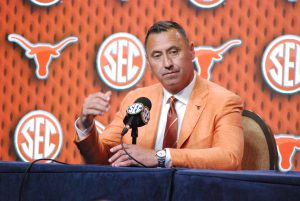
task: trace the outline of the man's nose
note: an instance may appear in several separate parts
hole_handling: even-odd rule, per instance
[[[164,55],[163,58],[163,64],[165,68],[169,69],[173,66],[173,62],[172,61],[168,56],[169,55]]]

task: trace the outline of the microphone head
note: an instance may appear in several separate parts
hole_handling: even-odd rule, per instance
[[[136,99],[134,103],[141,103],[145,106],[149,108],[149,110],[151,110],[152,104],[150,100],[146,97],[140,97]]]
[[[124,119],[123,118],[123,122],[125,125],[129,125],[132,129],[132,127],[139,127],[143,126],[149,122],[150,118],[150,110],[152,106],[151,102],[148,98],[144,97],[139,97],[141,98],[136,99],[134,103],[135,104],[130,105],[127,110],[127,113]]]

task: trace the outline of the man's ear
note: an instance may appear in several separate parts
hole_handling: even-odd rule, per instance
[[[149,63],[149,57],[147,53],[145,53],[145,56],[147,65],[151,65]]]
[[[195,57],[194,43],[192,42],[190,42],[189,48],[190,50],[192,59],[196,58]]]
[[[148,63],[149,57],[147,53],[145,53],[145,57]]]

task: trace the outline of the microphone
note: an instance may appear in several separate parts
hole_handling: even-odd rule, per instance
[[[127,133],[130,128],[135,128],[143,126],[149,122],[150,118],[150,110],[152,106],[151,102],[148,98],[144,97],[139,97],[141,98],[136,99],[134,103],[135,104],[130,105],[127,110],[126,113],[127,113],[123,121],[123,122],[125,125],[124,129],[122,130],[121,135],[123,136]]]

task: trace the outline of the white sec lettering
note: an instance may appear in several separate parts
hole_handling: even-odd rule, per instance
[[[104,70],[106,74],[111,80],[116,81],[117,79],[117,72],[116,63],[112,55],[114,54],[115,56],[117,53],[117,41],[114,41],[109,45],[104,53],[104,55],[107,60],[109,64],[104,66]]]
[[[131,42],[129,42],[128,53],[128,60],[127,75],[127,79],[129,80],[133,79],[136,74],[138,73],[139,67],[138,67],[135,65],[133,65],[133,58],[139,56],[140,56],[140,52],[138,48],[137,49],[136,45]]]
[[[57,134],[56,129],[52,123],[50,122],[52,121],[46,120],[45,127],[44,145],[44,157],[46,158],[52,153],[53,153],[54,150],[56,146],[54,145],[56,144],[50,143],[51,139],[51,135],[53,135]]]
[[[274,65],[275,69],[274,68],[270,69],[270,74],[276,83],[277,83],[282,86],[283,71],[281,63],[278,61],[277,57],[283,57],[283,44],[280,44],[279,46],[274,49],[275,50],[271,52],[270,59]]]
[[[284,57],[284,69],[283,86],[286,87],[292,87],[293,85],[293,80],[290,80],[289,73],[291,68],[294,68],[294,62],[290,61],[291,55],[290,53],[292,49],[295,49],[295,43],[286,42],[285,44]]]
[[[44,118],[37,117],[36,119],[35,117],[35,130],[34,135],[35,133],[34,138],[34,159],[38,159],[43,157],[43,154],[40,153],[39,146],[40,142],[43,142],[45,137],[41,136],[41,125],[46,123]]]
[[[126,59],[122,56],[124,56],[124,48],[127,47],[128,42],[125,40],[118,40],[118,51],[117,68],[117,82],[120,83],[125,83],[126,81],[126,76],[123,75],[123,69],[124,65],[128,64],[127,63],[127,59]]]
[[[295,72],[295,86],[299,84],[300,84],[300,45],[297,44],[296,47],[296,54],[295,58],[296,57]]]
[[[33,140],[29,133],[27,132],[33,132],[34,130],[34,119],[30,119],[24,126],[21,132],[23,136],[24,136],[27,142],[28,143],[24,142],[21,145],[22,149],[28,157],[33,158]]]

